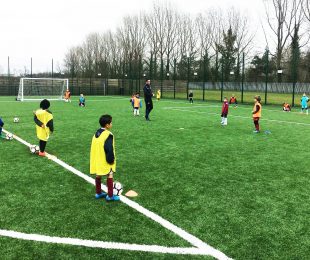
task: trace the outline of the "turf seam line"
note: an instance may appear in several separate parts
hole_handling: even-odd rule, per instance
[[[198,238],[190,234],[184,230],[180,228],[153,212],[143,207],[137,203],[131,200],[124,196],[120,195],[121,201],[154,221],[177,235],[187,241],[198,249],[204,251],[208,255],[212,256],[218,259],[231,259],[225,255],[225,254],[209,245]],[[59,165],[90,183],[90,184],[95,185],[95,179],[94,179],[71,166],[54,156],[46,152],[46,157]],[[14,139],[25,145],[29,147],[32,145],[21,138],[13,134]],[[107,187],[102,184],[102,190],[107,191]],[[9,132],[3,128],[4,134]]]

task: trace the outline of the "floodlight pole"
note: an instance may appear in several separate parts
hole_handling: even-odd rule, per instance
[[[163,76],[164,78],[163,73],[163,59],[161,56],[161,85],[160,86],[161,90],[160,88],[161,92],[161,96],[162,96],[163,90]]]
[[[153,77],[152,79],[153,76],[153,72],[152,74],[153,70],[153,53],[151,52],[150,62],[149,71],[149,77],[152,81]]]
[[[53,78],[53,57],[52,59],[52,80]],[[53,79],[52,81],[52,94],[53,92]]]
[[[9,55],[8,57],[8,63],[7,72],[8,76],[7,80],[8,78],[8,83],[9,89],[11,89],[10,86],[10,64]]]
[[[10,76],[10,59],[8,55],[8,76]]]
[[[296,70],[297,64],[297,57],[296,50],[297,50],[295,46],[293,49],[293,73],[292,71],[293,75],[293,81],[292,98],[292,104],[293,108],[295,104],[295,91],[297,80],[298,75]]]
[[[139,64],[139,71],[138,75],[140,76],[138,76],[139,80],[138,91],[140,94],[141,82],[141,76],[143,69],[143,64],[142,55],[140,55]]]
[[[244,76],[245,68],[245,55],[243,51],[242,64],[242,77],[241,92],[241,103],[243,103],[244,85],[244,78],[245,74]]]
[[[189,88],[190,72],[190,55],[188,51],[187,56],[187,92],[186,90],[187,94],[187,99],[188,101]]]
[[[269,62],[269,50],[267,47],[266,52],[266,69],[265,73],[266,77],[265,84],[265,104],[267,104],[267,96],[268,82],[268,78]]]
[[[174,70],[173,74],[174,86],[174,99],[175,99],[176,85],[176,59],[174,59]]]
[[[207,80],[206,71],[206,65],[207,61],[206,59],[207,51],[205,55],[204,54],[203,65],[203,78],[202,76],[203,80],[203,102],[205,99],[205,84]]]
[[[32,56],[31,58],[31,79],[32,77]]]
[[[221,103],[223,99],[223,95],[224,81],[223,83],[224,79],[224,75],[223,64],[223,60],[222,58],[221,65],[221,101],[220,99]]]
[[[32,56],[31,58],[31,79],[32,77]],[[31,81],[31,91],[32,89],[32,79]]]

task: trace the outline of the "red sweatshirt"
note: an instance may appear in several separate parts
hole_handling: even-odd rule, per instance
[[[225,101],[224,103],[223,101],[222,110],[222,114],[228,114],[228,111],[229,105],[227,101]]]

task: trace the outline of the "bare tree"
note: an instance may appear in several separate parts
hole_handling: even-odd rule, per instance
[[[298,35],[301,49],[303,47],[309,42],[310,36],[308,32],[307,28],[305,28],[305,22],[308,18],[307,19],[307,12],[305,12],[305,6],[309,0],[297,0],[299,1],[294,1],[292,7],[292,11],[294,19],[293,20],[293,27],[292,34],[290,35],[293,40],[294,36]],[[310,13],[308,13],[309,16],[310,14]]]
[[[243,53],[248,54],[251,50],[253,46],[252,45],[255,34],[253,34],[255,33],[250,31],[249,19],[248,18],[244,13],[243,16],[240,12],[233,8],[229,8],[228,15],[228,27],[232,28],[233,32],[236,36],[236,45],[239,54]]]
[[[119,45],[123,50],[122,54],[124,55],[123,59],[129,66],[130,75],[131,77],[135,71],[135,77],[140,77],[139,73],[141,69],[141,64],[140,64],[144,54],[145,45],[146,39],[145,35],[144,18],[142,14],[138,16],[128,16],[123,19],[123,25],[117,30],[117,34]]]
[[[296,12],[294,12],[295,4],[296,6],[296,1],[284,0],[268,0],[264,2],[265,6],[265,11],[267,19],[268,24],[272,32],[275,37],[276,50],[274,55],[276,59],[276,66],[278,70],[282,68],[282,64],[283,52],[287,44],[289,37],[292,33],[294,29],[294,19],[296,15]],[[281,74],[278,74],[278,81],[281,81]]]
[[[212,22],[210,18],[206,13],[202,14],[203,13],[199,13],[195,19],[197,31],[199,41],[198,43],[199,49],[199,53],[201,60],[205,55],[205,54],[209,52],[209,51],[212,46],[212,39],[213,27]]]
[[[145,22],[149,40],[149,46],[151,50],[151,61],[154,65],[154,75],[156,78],[157,68],[157,57],[160,61],[160,71],[163,75],[163,69],[164,55],[166,51],[167,30],[166,29],[167,20],[166,11],[167,5],[154,2],[153,8],[152,10],[152,14],[146,16]]]
[[[227,28],[231,28],[233,33],[236,37],[235,46],[237,51],[236,55],[237,55],[236,59],[235,76],[236,80],[239,80],[240,75],[241,71],[241,64],[242,56],[245,55],[246,57],[253,48],[253,40],[255,35],[254,32],[250,31],[249,21],[248,17],[244,14],[243,15],[238,11],[232,7],[228,9],[227,17],[226,22],[227,20]]]
[[[304,0],[302,3],[302,7],[305,17],[310,24],[310,0]]]
[[[157,58],[160,62],[160,74],[162,79],[165,74],[169,72],[171,63],[171,59],[175,58],[177,54],[176,49],[178,42],[179,15],[177,11],[168,3],[154,3],[151,15],[145,15],[145,27],[147,32],[148,42],[148,49],[151,55],[150,61],[150,65],[152,69],[154,63],[154,68],[155,74],[157,71]]]
[[[80,69],[80,52],[79,47],[71,47],[65,56],[64,61],[64,65],[65,71],[73,77],[75,76],[79,73]]]
[[[225,26],[223,14],[225,12],[219,8],[217,9],[212,9],[208,10],[207,14],[210,18],[212,31],[211,30],[212,44],[211,46],[213,50],[213,55],[210,56],[210,58],[214,57],[213,62],[212,75],[213,73],[213,80],[216,81],[218,80],[219,76],[220,63],[219,62],[219,47],[223,41],[223,33],[226,29]]]
[[[173,55],[175,50],[178,43],[177,39],[178,35],[178,24],[180,20],[177,11],[170,7],[172,6],[167,6],[165,10],[166,22],[166,34],[165,43],[166,57],[166,73],[168,73],[170,69],[171,58]]]

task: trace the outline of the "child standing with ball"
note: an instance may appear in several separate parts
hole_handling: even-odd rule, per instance
[[[37,136],[39,140],[39,148],[40,146],[39,156],[45,156],[45,148],[50,135],[54,130],[53,121],[53,116],[51,112],[47,109],[50,107],[50,102],[46,99],[45,99],[40,102],[40,109],[34,111],[34,121],[36,125],[36,130]]]
[[[116,169],[115,144],[114,135],[109,131],[112,127],[112,117],[109,115],[102,115],[99,120],[99,123],[101,127],[97,130],[92,139],[90,155],[90,174],[96,174],[95,183],[96,189],[96,193],[95,198],[99,199],[103,197],[108,201],[116,201],[120,200],[120,197],[116,195],[113,195],[113,174],[115,173]],[[108,194],[107,194],[101,190],[101,180],[102,176],[108,176],[106,181],[108,190]]]

